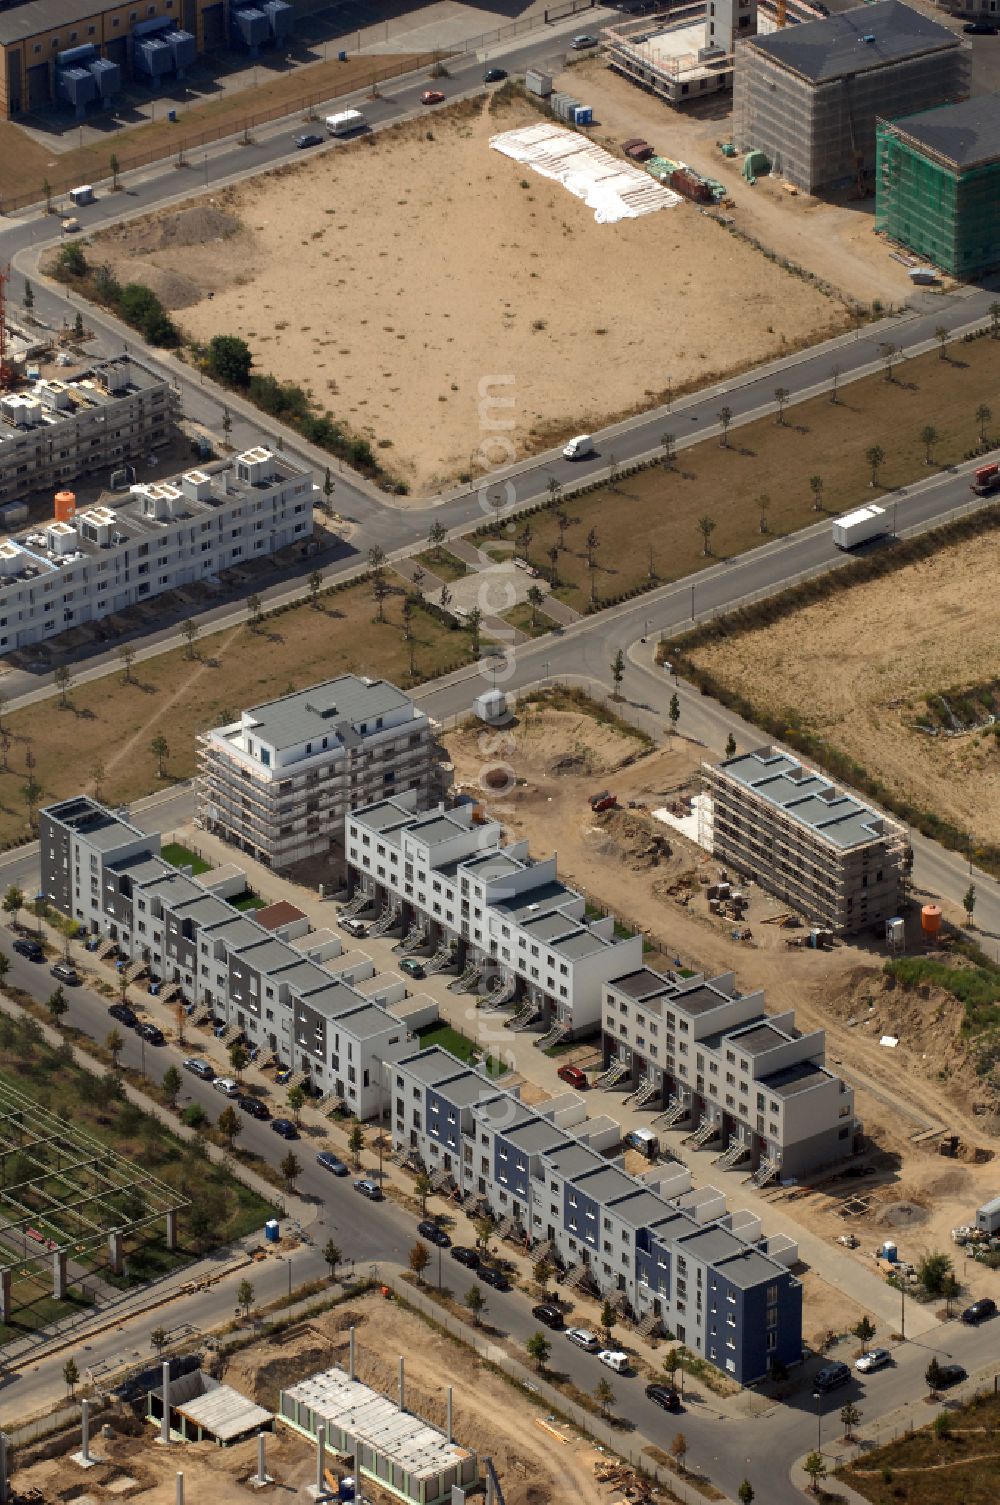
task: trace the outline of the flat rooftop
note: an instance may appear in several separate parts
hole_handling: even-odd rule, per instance
[[[779,1097],[792,1097],[799,1093],[830,1082],[833,1078],[831,1073],[809,1062],[802,1062],[787,1067],[772,1075],[758,1080],[756,1084],[759,1089],[771,1093]]]
[[[877,0],[874,4],[862,5],[821,20],[786,27],[769,34],[759,34],[747,40],[745,47],[766,55],[785,68],[814,83],[826,83],[895,64],[914,57],[957,48],[961,41],[954,31],[897,0]]]
[[[651,999],[655,996],[673,991],[670,980],[646,967],[614,979],[607,985],[613,992],[620,993],[637,1001]]]
[[[901,138],[959,170],[983,166],[1000,161],[1000,94],[978,96],[962,102],[920,112],[893,122],[893,129]]]
[[[529,1155],[542,1153],[569,1141],[567,1133],[549,1120],[535,1116],[531,1121],[519,1124],[510,1129],[501,1131],[502,1137],[518,1149]]]
[[[445,1434],[357,1380],[351,1380],[342,1369],[332,1368],[281,1392],[280,1413],[288,1416],[286,1400],[303,1404],[312,1412],[315,1420],[331,1424],[359,1441],[363,1442],[413,1476],[428,1479],[473,1457],[469,1450],[447,1440]]]
[[[44,813],[64,824],[96,846],[100,851],[109,851],[122,844],[144,839],[144,833],[119,816],[85,795],[45,807]]]
[[[769,745],[719,762],[715,768],[837,848],[847,850],[895,834],[900,828],[881,812],[861,802],[791,756]]]
[[[753,1022],[747,1027],[728,1031],[725,1038],[729,1044],[751,1056],[762,1054],[788,1042],[788,1035],[768,1022]]]
[[[389,682],[348,673],[301,691],[243,710],[241,730],[252,733],[269,746],[282,750],[333,734],[340,743],[346,741],[350,732],[364,727],[368,731],[376,730],[375,724],[380,717],[412,705],[409,697]]]
[[[127,357],[97,363],[71,374],[42,378],[21,384],[2,395],[36,399],[31,405],[32,423],[14,422],[13,415],[20,405],[0,406],[0,461],[3,457],[5,444],[9,446],[18,439],[47,430],[86,411],[108,407],[139,392],[165,386],[164,379],[137,361]],[[48,29],[48,24],[39,24],[39,14],[50,2],[66,8],[72,0],[32,0],[32,4],[23,6],[23,12],[31,15],[34,23],[29,33]],[[0,13],[0,45],[5,40],[4,31],[16,12],[6,10]],[[85,14],[93,14],[96,7],[90,0]],[[61,17],[53,26],[69,24]]]

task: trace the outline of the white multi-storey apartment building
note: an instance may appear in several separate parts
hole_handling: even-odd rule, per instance
[[[313,531],[312,476],[282,456],[257,446],[226,462],[217,462],[170,480],[133,487],[120,502],[81,509],[69,520],[57,520],[0,541],[0,652],[12,651],[151,599],[168,590],[217,575],[221,570],[267,556],[296,541],[305,542]]]
[[[398,1058],[387,1070],[394,1147],[420,1159],[430,1172],[446,1171],[460,1196],[487,1204],[499,1224],[528,1245],[536,1257],[550,1253],[565,1267],[569,1285],[584,1271],[599,1294],[624,1305],[637,1321],[651,1320],[743,1384],[764,1376],[774,1360],[789,1365],[801,1359],[802,1288],[788,1268],[798,1255],[794,1244],[783,1235],[766,1239],[755,1213],[728,1213],[724,1195],[713,1187],[692,1190],[690,1171],[676,1163],[654,1166],[642,1178],[627,1174],[616,1154],[621,1129],[611,1119],[587,1120],[583,1098],[571,1091],[531,1108],[489,1078],[437,1047]]]
[[[84,475],[91,481],[102,468],[115,469],[169,443],[180,412],[180,391],[134,359],[121,357],[58,379],[45,379],[0,397],[0,504],[23,500],[30,492],[59,488]]]
[[[855,1118],[853,1090],[825,1066],[825,1033],[818,1029],[804,1034],[796,1028],[792,1010],[776,1016],[765,1013],[763,991],[740,994],[733,973],[717,977],[663,975],[645,967],[612,980],[604,989],[604,1056],[609,1086],[625,1083],[638,1103],[667,1109],[667,1123],[680,1124],[688,1119],[701,1142],[720,1140],[726,1164],[748,1161],[752,1173],[799,1177],[853,1152],[861,1128]]]
[[[438,1008],[429,1000],[405,1000],[399,980],[391,975],[378,982],[371,958],[358,951],[344,952],[340,939],[328,931],[302,935],[295,924],[296,941],[280,938],[227,901],[245,891],[245,875],[231,866],[195,879],[159,857],[159,837],[147,835],[88,797],[82,796],[45,808],[40,817],[42,889],[54,905],[80,922],[89,933],[113,940],[127,957],[140,958],[165,985],[176,985],[195,1008],[243,1034],[249,1044],[294,1069],[317,1094],[339,1099],[361,1119],[379,1117],[384,1105],[384,1064],[416,1048],[411,1030],[434,1021]]]
[[[555,857],[533,862],[525,841],[503,848],[501,825],[479,819],[474,803],[418,811],[415,795],[389,798],[353,811],[347,819],[346,849],[351,882],[414,943],[451,948],[455,965],[469,982],[494,989],[494,1001],[515,1004],[514,1021],[521,1027],[540,1026],[544,1043],[593,1033],[600,1026],[602,989],[607,980],[642,965],[642,937],[616,937],[612,918],[588,918],[584,897],[558,881]]]
[[[712,853],[743,876],[750,877],[813,921],[838,933],[850,933],[896,916],[902,895],[908,844],[905,828],[882,812],[862,802],[792,756],[768,745],[703,768]]]
[[[215,728],[200,737],[197,809],[205,827],[276,870],[342,848],[345,817],[350,809],[400,791],[412,791],[421,804],[428,799],[434,768],[434,748],[431,723],[408,696],[389,683],[348,674],[243,711],[239,721]]]

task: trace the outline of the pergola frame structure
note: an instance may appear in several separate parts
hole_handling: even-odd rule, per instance
[[[38,1278],[38,1267],[51,1262],[53,1296],[61,1300],[66,1294],[68,1260],[87,1255],[106,1243],[110,1269],[120,1274],[124,1239],[165,1219],[167,1246],[176,1246],[176,1214],[190,1203],[174,1188],[5,1083],[0,1083],[0,1322],[10,1319],[13,1290],[16,1283]],[[13,1156],[20,1161],[18,1180],[8,1183],[7,1167]],[[24,1160],[30,1163],[30,1174],[25,1174]]]

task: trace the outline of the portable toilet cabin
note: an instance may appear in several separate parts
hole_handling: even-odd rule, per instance
[[[267,17],[272,41],[277,45],[281,44],[292,35],[294,24],[294,8],[285,0],[265,0],[262,8]]]

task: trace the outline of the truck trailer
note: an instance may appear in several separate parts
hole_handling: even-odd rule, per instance
[[[848,550],[886,533],[888,526],[886,509],[872,503],[833,520],[832,535],[834,544],[839,548]]]
[[[325,121],[326,129],[331,136],[340,137],[368,129],[368,121],[361,111],[354,109],[349,109],[326,117]]]
[[[977,495],[988,495],[1000,490],[1000,463],[995,462],[978,468],[974,473],[971,488]]]

